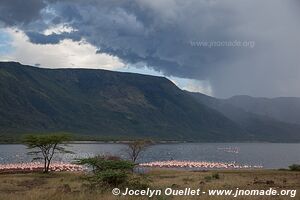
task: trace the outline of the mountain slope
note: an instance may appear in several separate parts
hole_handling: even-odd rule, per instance
[[[251,109],[245,110],[241,107],[235,105],[239,103],[237,100],[234,104],[230,99],[219,99],[208,96],[203,94],[197,93],[189,93],[197,100],[202,103],[220,112],[224,115],[238,124],[255,139],[261,141],[284,142],[300,142],[300,125],[291,123],[288,123],[265,115],[261,115]]]
[[[253,112],[253,113],[273,118],[284,122],[291,123],[295,123],[300,124],[300,98],[294,97],[289,97],[267,98],[257,98],[243,95],[241,96],[235,96],[226,100],[227,103],[233,105],[233,106],[241,108],[246,111]]]
[[[18,133],[64,131],[85,135],[93,135],[112,138],[148,137],[160,139],[216,141],[239,141],[252,139],[249,135],[233,122],[222,114],[198,102],[188,94],[178,88],[166,78],[128,73],[115,72],[103,70],[83,69],[45,69],[26,66],[12,62],[1,62],[0,67],[0,134]]]

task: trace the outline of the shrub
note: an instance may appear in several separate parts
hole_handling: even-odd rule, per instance
[[[300,171],[300,165],[296,164],[292,164],[294,165],[289,166],[289,169],[292,171]]]
[[[109,169],[107,170],[100,172],[102,173],[97,173],[96,176],[96,180],[108,185],[113,186],[118,186],[126,182],[127,182],[128,174],[123,171],[118,171]]]
[[[220,175],[217,173],[215,173],[210,176],[205,176],[204,178],[206,182],[208,182],[215,179],[220,179]]]
[[[133,162],[124,160],[118,157],[114,156],[95,156],[95,157],[80,159],[75,162],[78,164],[87,165],[93,169],[93,175],[87,178],[93,187],[97,186],[101,186],[105,188],[110,186],[117,187],[121,187],[125,185],[130,185],[134,188],[144,188],[148,185],[142,181],[141,182],[141,177],[135,177],[133,174],[133,169],[135,165]]]
[[[132,171],[135,165],[135,164],[129,161],[127,161],[123,160],[118,157],[114,156],[95,156],[95,157],[80,159],[76,161],[77,164],[86,165],[87,165],[90,167],[92,167],[94,173],[96,173],[107,170],[117,170]]]
[[[218,173],[214,173],[213,175],[212,173],[212,178],[215,179],[220,179],[220,177]]]
[[[208,182],[212,180],[212,177],[210,176],[205,176],[204,178],[206,182]]]

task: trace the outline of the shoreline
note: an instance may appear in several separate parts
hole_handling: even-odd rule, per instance
[[[197,143],[202,144],[256,144],[254,143],[261,144],[300,144],[300,142],[276,142],[258,141],[242,141],[238,142],[234,141],[230,142],[226,141],[226,142],[217,141],[215,142],[195,141],[177,141],[173,140],[171,141],[165,140],[155,141],[154,139],[153,144],[153,145],[160,144],[184,144],[189,143],[193,144]],[[75,141],[70,141],[65,144],[127,144],[135,140],[107,140],[109,141],[101,140],[73,140]],[[23,145],[23,143],[21,142],[0,142],[0,145]]]

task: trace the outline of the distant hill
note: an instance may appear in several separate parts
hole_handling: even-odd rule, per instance
[[[244,96],[238,96],[227,99],[219,99],[198,93],[188,93],[200,102],[218,111],[236,123],[254,138],[260,141],[285,142],[299,142],[300,134],[300,124],[295,123],[300,119],[296,117],[300,112],[295,104],[290,104],[291,100],[295,103],[298,98],[279,98],[273,99],[248,97]],[[294,111],[291,111],[293,106],[295,106]],[[282,116],[279,114],[282,113]]]
[[[289,97],[267,98],[258,98],[242,95],[244,96],[235,96],[226,100],[227,103],[243,109],[246,111],[273,118],[284,122],[291,123],[295,123],[300,124],[300,98],[294,97]]]
[[[71,132],[82,136],[113,139],[151,138],[165,140],[216,141],[247,141],[254,139],[237,124],[219,112],[197,101],[187,93],[181,90],[166,78],[130,73],[126,73],[92,69],[46,69],[26,66],[13,62],[0,62],[0,133],[3,139],[7,136],[17,135],[26,133],[53,132]]]

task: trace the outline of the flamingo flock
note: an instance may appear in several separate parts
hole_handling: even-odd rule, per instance
[[[170,168],[189,168],[212,169],[242,169],[259,168],[263,168],[263,166],[257,165],[240,165],[233,162],[218,162],[196,161],[186,161],[171,160],[167,161],[157,161],[139,164],[140,167],[147,167]],[[44,167],[44,164],[40,162],[29,162],[31,163],[26,163],[4,164],[0,164],[0,173],[31,172],[42,171]],[[59,162],[55,162],[50,165],[50,171],[59,172],[63,171],[76,172],[80,172],[89,170],[86,167],[79,165],[68,163]]]
[[[256,165],[250,166],[252,165],[239,165],[233,162],[232,163],[218,162],[195,161],[183,161],[172,160],[168,161],[159,161],[144,163],[138,164],[142,167],[150,167],[169,168],[195,168],[214,169],[237,169],[256,168],[262,168],[263,166]]]
[[[5,164],[0,164],[0,173],[19,172],[29,172],[42,171],[44,167],[44,164],[40,162],[31,162],[29,163],[25,163]],[[58,163],[51,163],[50,168],[50,169],[48,170],[57,172],[64,171],[77,172],[86,170],[83,166],[74,164],[66,163],[60,163],[56,162]]]

